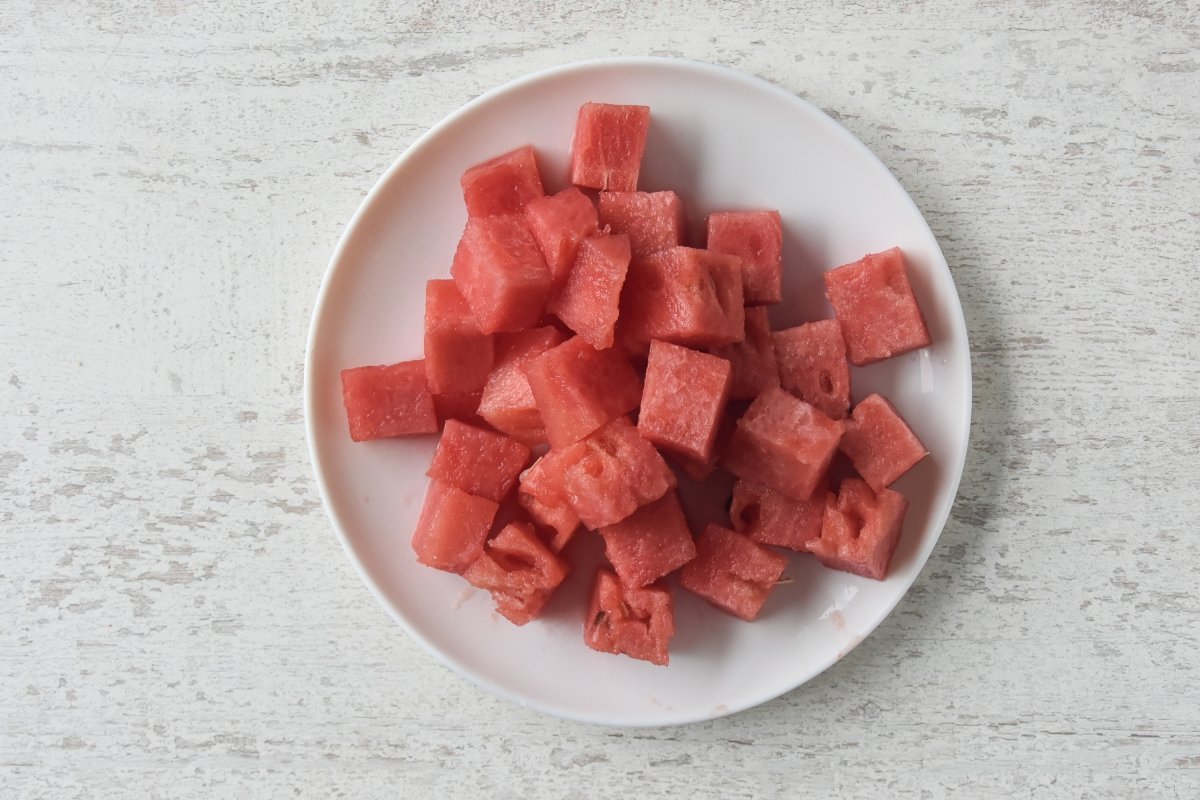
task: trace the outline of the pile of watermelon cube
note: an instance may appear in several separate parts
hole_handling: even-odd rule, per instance
[[[766,307],[782,300],[782,220],[773,210],[734,210],[710,214],[703,249],[686,240],[684,201],[672,191],[638,192],[638,178],[651,118],[648,107],[589,103],[580,108],[572,144],[569,189],[546,196],[533,147],[525,146],[469,168],[461,179],[468,218],[447,279],[427,282],[423,360],[343,370],[341,378],[351,437],[356,441],[441,432],[422,510],[411,541],[419,563],[450,572],[491,593],[497,611],[517,626],[534,620],[572,569],[569,545],[576,536],[602,536],[607,562],[595,573],[589,608],[581,611],[584,642],[593,649],[666,665],[675,623],[669,577],[724,612],[752,622],[779,583],[790,552],[811,554],[827,567],[879,580],[885,579],[909,503],[889,486],[927,453],[889,401],[875,393],[851,406],[851,370],[931,344],[899,248],[877,253],[824,273],[825,287],[836,317],[772,332]],[[727,524],[691,531],[678,495],[676,469],[701,482],[720,469],[735,477]]]

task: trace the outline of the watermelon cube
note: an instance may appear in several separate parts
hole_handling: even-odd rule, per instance
[[[482,397],[482,392],[467,392],[465,393],[450,393],[433,395],[433,401],[439,427],[444,427],[446,420],[455,419],[465,423],[481,427],[487,426],[487,422],[477,413]]]
[[[469,217],[520,214],[530,200],[544,196],[544,192],[533,147],[526,145],[474,166],[465,171],[460,180]]]
[[[426,285],[425,324],[424,338],[425,364],[428,388],[435,394],[469,393],[481,390],[493,366],[493,337],[481,332],[465,300],[452,280],[429,280]]]
[[[482,555],[464,572],[464,578],[473,585],[490,592],[498,612],[517,625],[523,625],[535,618],[570,571],[569,564],[547,548],[528,524],[515,522],[509,524],[485,544]]]
[[[428,487],[421,512],[411,542],[419,563],[438,569],[462,574],[480,555],[498,507],[498,503],[486,498],[477,497],[441,481],[433,480]]]
[[[840,448],[851,460],[858,471],[875,492],[880,492],[928,454],[926,449],[888,400],[877,394],[872,394],[856,405],[847,424]]]
[[[355,442],[391,437],[438,432],[438,423],[432,398],[427,388],[424,360],[414,360],[391,365],[367,366],[342,370],[340,374],[351,439]]]
[[[711,457],[719,426],[728,399],[731,377],[731,363],[721,358],[655,339],[651,343],[637,430],[646,438],[657,445],[704,462]]]
[[[711,524],[695,541],[697,556],[682,568],[679,584],[717,607],[744,620],[753,621],[778,582],[787,563],[786,557],[726,528]]]
[[[618,318],[620,297],[631,257],[629,238],[623,234],[615,235],[600,235],[583,240],[579,245],[578,254],[560,294],[551,300],[547,308],[572,330],[595,348],[601,350],[611,347],[614,341],[614,330]]]
[[[604,104],[589,102],[580,107],[571,146],[571,161],[570,180],[574,185],[609,191],[635,191],[646,142],[651,109],[645,106]]]
[[[573,508],[562,485],[560,468],[555,459],[549,456],[543,456],[521,475],[517,497],[521,506],[536,523],[548,529],[548,545],[553,552],[560,552],[570,540],[580,525],[580,518]]]
[[[547,467],[558,471],[564,494],[581,520],[588,528],[597,529],[621,522],[640,507],[661,497],[676,485],[676,479],[654,446],[637,434],[637,430],[627,418],[619,417],[586,438],[562,450],[552,450],[544,459]]]
[[[563,342],[566,336],[552,325],[514,333],[497,335],[496,350],[496,364],[484,388],[478,406],[478,414],[495,428],[532,447],[546,442],[544,426],[523,367],[529,361]]]
[[[734,529],[754,542],[786,548],[799,552],[806,552],[806,544],[820,536],[826,496],[825,481],[820,484],[811,498],[800,501],[794,500],[767,487],[740,479],[734,486],[730,514]]]
[[[827,295],[841,325],[850,361],[858,367],[928,346],[931,340],[922,314],[909,283],[905,258],[899,247],[865,256],[858,261],[827,272],[824,276]]]
[[[614,349],[598,350],[581,337],[576,336],[525,363],[524,367],[532,393],[542,418],[550,445],[554,448],[563,448],[582,439],[611,420],[631,411],[638,406],[642,389],[640,379],[623,355]]]
[[[780,389],[769,389],[758,397],[738,422],[725,453],[723,462],[726,469],[739,478],[765,485],[795,500],[805,500],[811,496],[832,460],[844,430],[844,422],[832,420],[817,409]]]
[[[837,493],[827,493],[820,537],[806,546],[825,566],[878,580],[885,578],[901,533],[908,502],[901,494],[888,488],[876,493],[862,479],[850,478],[842,482]]]
[[[692,347],[705,347],[733,343],[744,339],[745,319],[739,261],[734,257],[686,247],[674,247],[631,262],[621,300],[621,318],[618,325],[619,335],[631,342],[647,346],[652,338]]]
[[[584,624],[584,640],[588,647],[600,652],[624,655],[664,666],[669,663],[668,645],[675,632],[672,598],[668,589],[660,583],[636,589],[623,585],[611,571],[603,568],[598,570]]]
[[[601,528],[599,532],[604,540],[606,555],[624,586],[641,587],[667,575],[690,561],[696,554],[695,546],[676,491],[669,491],[660,499],[643,506],[621,522]]]
[[[707,249],[736,256],[742,260],[745,304],[752,305],[779,303],[782,298],[782,225],[779,211],[760,211],[721,212],[710,214],[707,221]]]
[[[451,274],[467,302],[481,331],[488,334],[500,331],[516,331],[533,326],[541,318],[550,290],[551,274],[523,215],[503,215],[469,219],[455,254],[451,269]]]
[[[447,421],[427,476],[477,496],[490,499],[498,503],[506,497],[515,484],[519,475],[529,461],[530,449],[523,444],[502,434],[484,430],[452,419]]]
[[[588,237],[599,233],[597,210],[593,202],[576,187],[570,187],[554,195],[530,200],[525,208],[526,219],[539,246],[552,276],[550,296],[554,297],[561,289],[575,260],[579,243]]]
[[[599,196],[599,219],[601,226],[607,226],[610,232],[628,234],[630,241],[633,256],[640,257],[683,244],[686,225],[686,216],[682,200],[672,191],[656,192],[601,192]]]
[[[773,333],[775,353],[778,363],[780,381],[783,388],[820,410],[832,419],[844,419],[848,413],[851,393],[850,376],[842,330],[838,320],[820,320]]]
[[[731,399],[751,400],[767,389],[781,385],[774,342],[770,328],[766,306],[754,306],[745,308],[744,341],[709,348],[709,352],[730,361],[732,368]]]

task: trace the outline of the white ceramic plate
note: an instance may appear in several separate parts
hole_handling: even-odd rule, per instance
[[[664,725],[713,718],[757,705],[799,686],[841,658],[875,628],[904,595],[934,547],[954,500],[967,449],[971,385],[965,322],[950,271],[923,217],[897,181],[867,148],[821,111],[772,84],[725,68],[666,58],[620,58],[566,65],[510,83],[464,106],[419,139],[380,179],[349,224],[332,258],[317,300],[308,346],[304,388],[308,434],[320,492],[344,548],[370,588],[406,631],[446,664],[486,689],[524,705],[567,718],[614,725]],[[809,556],[792,556],[785,575],[794,581],[777,587],[756,623],[740,622],[675,587],[677,630],[667,668],[592,651],[581,642],[582,617],[593,564],[601,552],[594,534],[580,533],[569,551],[578,566],[540,620],[518,629],[493,612],[488,594],[473,590],[459,577],[418,566],[408,543],[425,488],[434,437],[355,444],[349,438],[340,393],[341,368],[419,358],[422,353],[424,281],[446,276],[466,217],[457,180],[467,166],[528,142],[536,145],[548,192],[564,187],[568,150],[578,107],[585,101],[645,104],[653,111],[640,189],[675,189],[684,199],[694,234],[711,210],[745,207],[778,208],[785,224],[785,301],[770,314],[776,327],[831,315],[822,293],[821,271],[898,244],[909,257],[912,282],[934,342],[929,349],[852,372],[855,399],[877,390],[891,398],[931,453],[896,485],[912,502],[888,580],[879,583],[823,568]],[[693,498],[692,521],[723,514],[723,496]]]

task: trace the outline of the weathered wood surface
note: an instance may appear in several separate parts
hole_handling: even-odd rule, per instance
[[[23,798],[214,797],[605,797],[637,792],[650,796],[1193,797],[1200,795],[1200,431],[1197,252],[1200,241],[1200,4],[1163,2],[961,3],[630,4],[309,2],[294,4],[7,0],[0,4],[0,690],[0,796]],[[925,212],[954,270],[970,324],[976,376],[972,455],[951,524],[910,596],[866,643],[808,686],[753,711],[694,727],[633,732],[591,728],[545,718],[484,694],[437,664],[384,615],[342,556],[316,496],[305,449],[300,396],[303,343],[316,289],[336,236],[378,174],[422,131],[468,99],[507,79],[571,59],[630,53],[674,54],[727,64],[775,81],[834,114],[889,164]]]

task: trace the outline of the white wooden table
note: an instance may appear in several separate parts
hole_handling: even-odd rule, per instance
[[[249,797],[882,797],[1200,797],[1200,321],[1200,5],[1194,2],[798,3],[785,12],[730,3],[648,10],[622,2],[415,4],[322,0],[293,4],[5,0],[0,7],[0,798]],[[927,215],[957,278],[972,337],[975,375],[973,446],[957,507],[936,551],[908,598],[866,643],[806,687],[750,712],[692,727],[644,731],[598,729],[545,718],[484,694],[439,665],[387,618],[343,557],[318,500],[305,449],[300,392],[304,337],[317,286],[339,232],[377,176],[414,138],[457,106],[498,83],[566,60],[631,53],[669,54],[718,62],[761,75],[827,109],[887,162]]]

